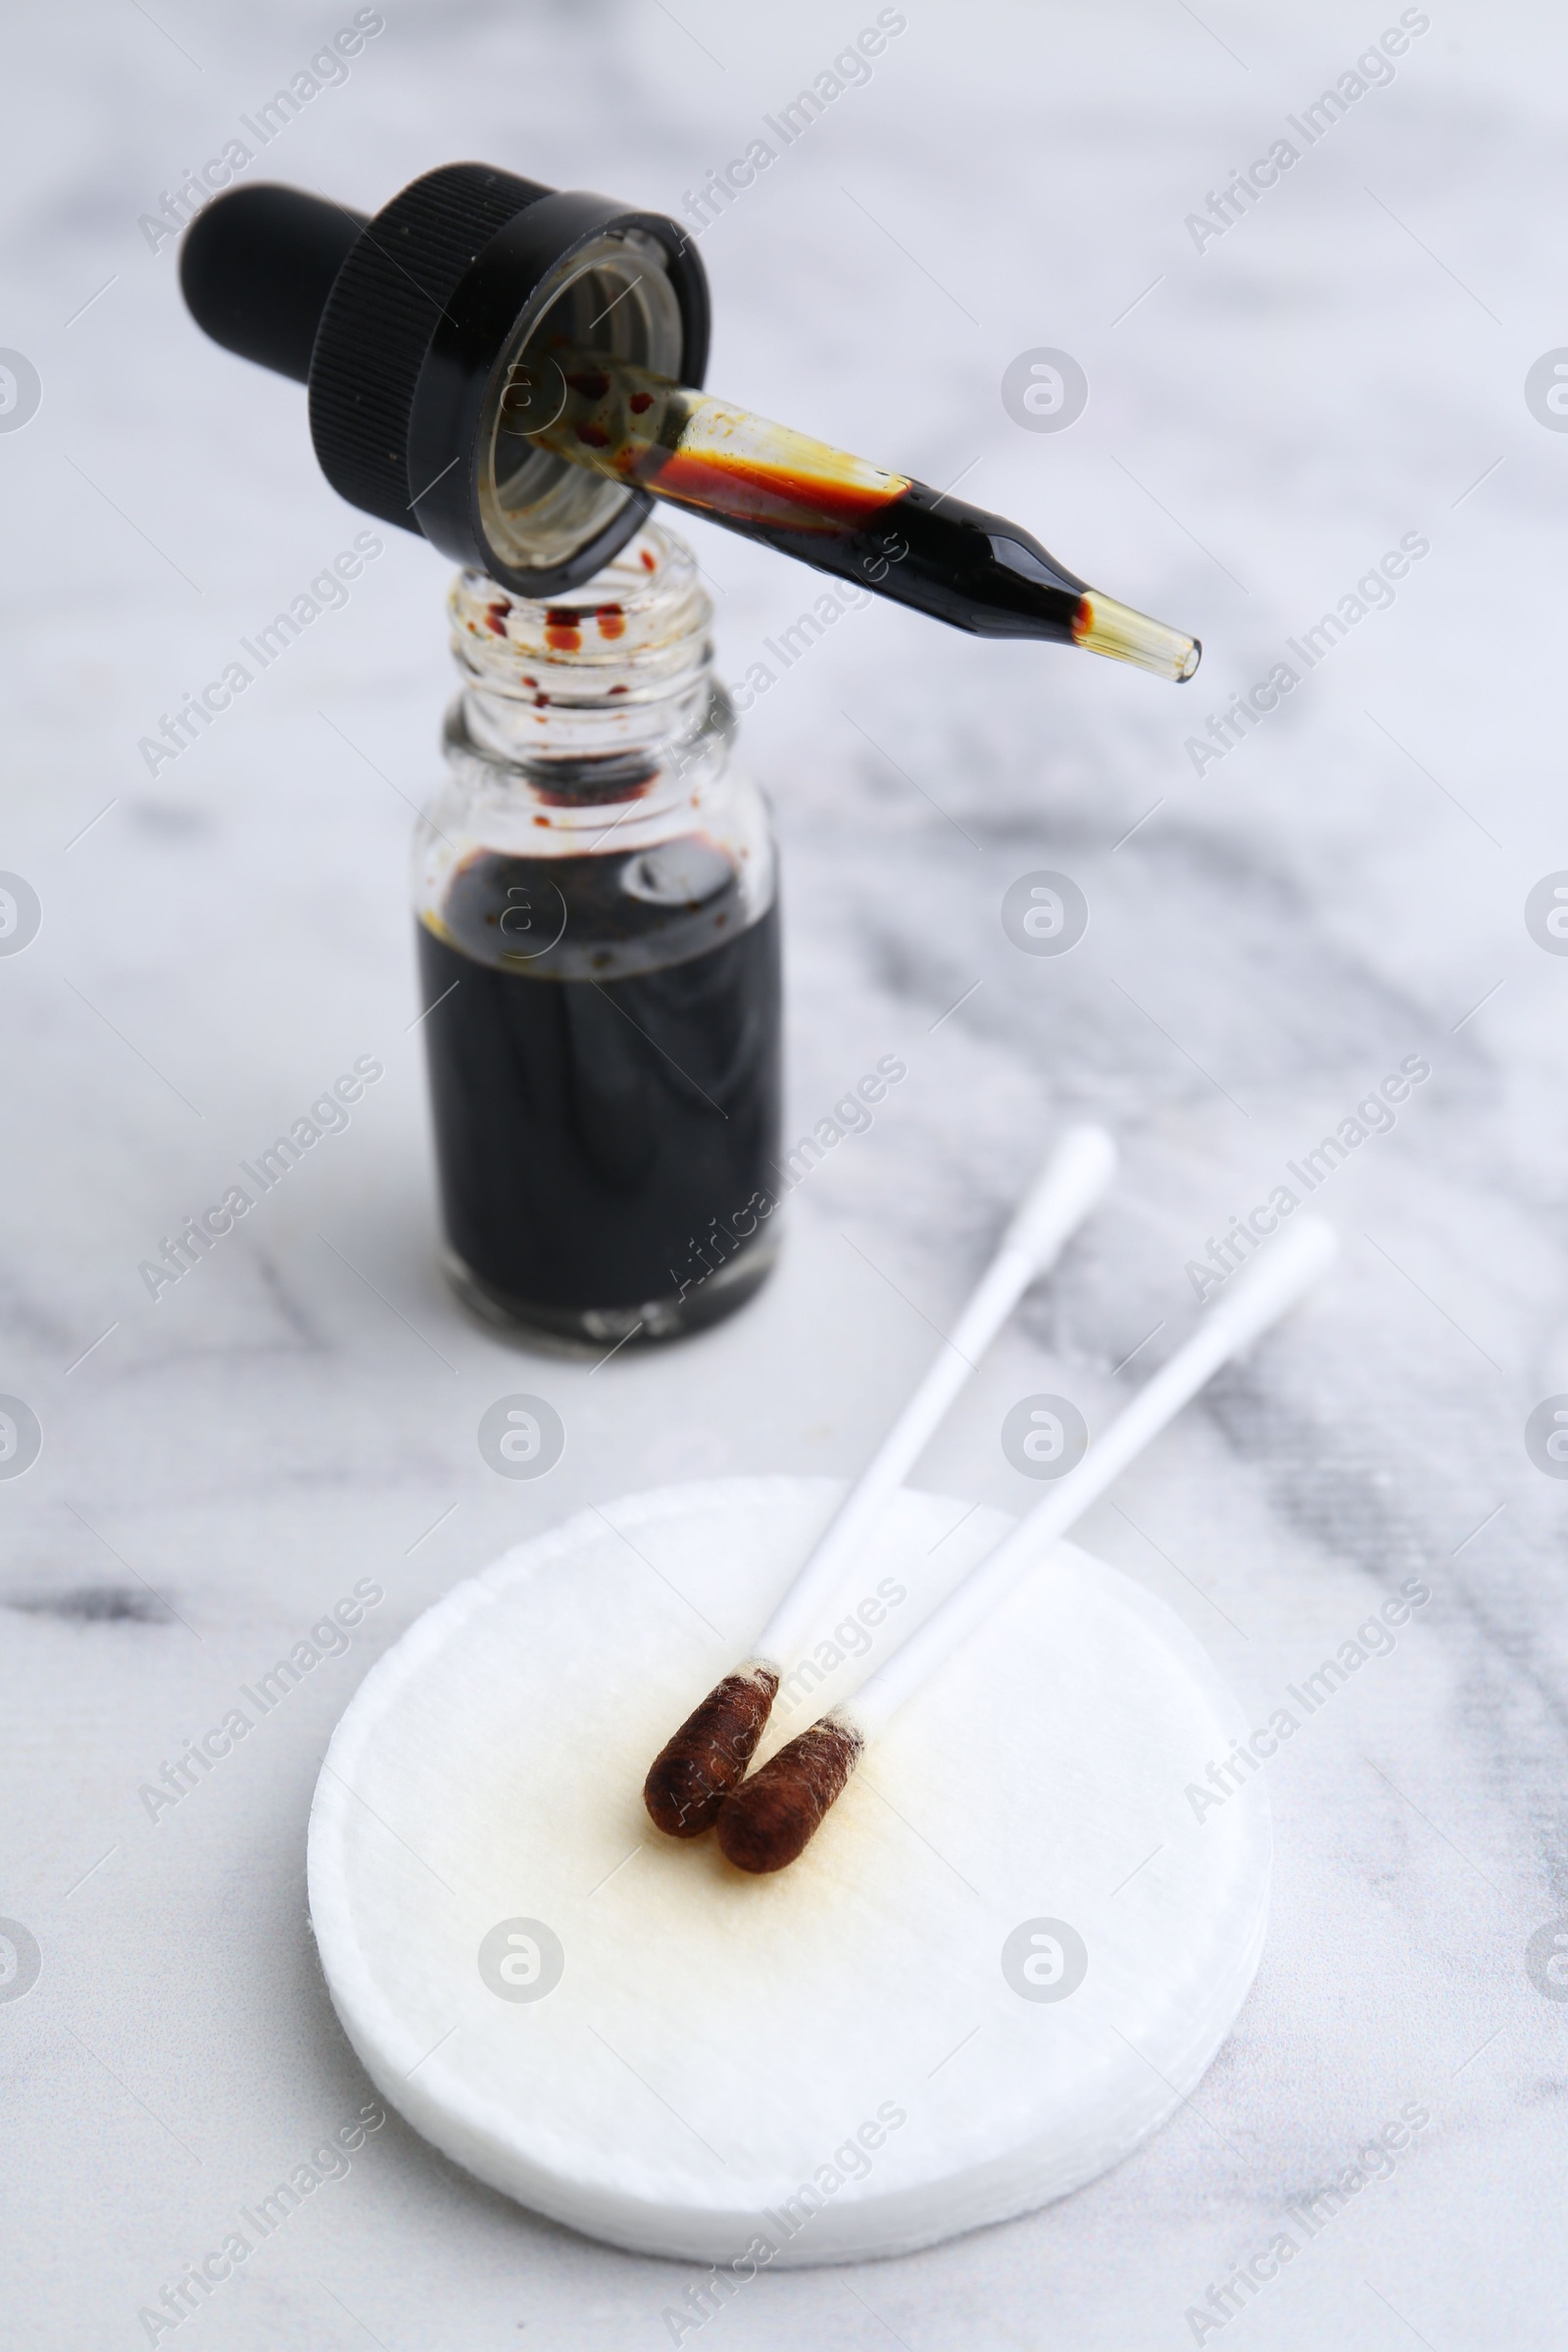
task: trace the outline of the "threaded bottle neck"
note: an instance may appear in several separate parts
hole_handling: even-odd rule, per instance
[[[708,725],[712,689],[711,607],[690,549],[662,526],[649,522],[592,582],[549,604],[516,599],[480,572],[459,572],[448,598],[453,650],[464,683],[453,722],[459,743],[481,758],[523,768],[533,782],[572,798],[620,798],[620,784],[664,763]]]

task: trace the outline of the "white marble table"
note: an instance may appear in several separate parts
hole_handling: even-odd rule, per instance
[[[1526,1416],[1568,1385],[1562,1159],[1568,966],[1526,931],[1526,894],[1568,862],[1557,723],[1567,442],[1526,408],[1526,369],[1568,339],[1561,290],[1565,28],[1545,8],[1448,6],[1220,237],[1186,222],[1400,17],[1398,9],[971,8],[909,6],[907,27],[703,240],[717,298],[714,386],[1021,518],[1106,588],[1203,634],[1206,666],[1184,693],[1077,656],[987,649],[886,610],[849,615],[746,721],[786,845],[792,1135],[889,1052],[910,1077],[794,1197],[787,1257],[762,1299],[710,1339],[601,1372],[510,1353],[466,1321],[439,1282],[403,861],[448,685],[438,559],[402,539],[201,742],[149,777],[136,743],[360,527],[314,471],[300,393],[203,343],[137,220],[314,55],[339,19],[171,1],[16,15],[8,27],[8,287],[0,336],[39,371],[41,410],[0,442],[9,674],[0,859],[38,893],[43,928],[0,972],[7,1047],[0,1386],[38,1415],[43,1454],[0,1494],[6,1817],[0,1909],[37,1939],[42,1973],[1,2011],[5,2302],[18,2344],[107,2348],[149,2340],[138,2314],[368,2097],[324,1996],[304,1913],[303,1820],[329,1728],[371,1659],[457,1578],[590,1499],[714,1470],[850,1470],[975,1269],[1010,1190],[1066,1114],[1113,1123],[1128,1164],[1116,1200],[977,1380],[921,1483],[1017,1509],[1032,1494],[999,1447],[1003,1413],[1031,1391],[1068,1393],[1094,1422],[1199,1312],[1189,1266],[1409,1056],[1431,1073],[1319,1188],[1348,1244],[1334,1285],[1094,1513],[1085,1541],[1176,1605],[1261,1723],[1408,1578],[1432,1595],[1268,1765],[1279,1845],[1272,1938],[1237,2034],[1190,2108],[1123,2167],[1054,2210],[902,2262],[759,2278],[707,2339],[756,2347],[1269,2346],[1559,2342],[1566,2004],[1526,1949],[1568,1906],[1564,1491],[1526,1455]],[[253,167],[372,208],[422,168],[461,155],[670,208],[818,74],[875,10],[415,8],[393,2],[383,30]],[[172,2332],[196,2345],[638,2347],[668,2342],[687,2276],[573,2238],[476,2189],[393,2120]],[[385,1076],[233,1238],[154,1304],[136,1264],[361,1054]],[[154,1821],[137,1793],[360,1579],[385,1596],[232,1753]],[[1431,549],[1223,760],[1185,748],[1409,533]],[[728,676],[816,593],[807,574],[705,531]],[[495,1478],[474,1445],[483,1408],[521,1387],[548,1395],[569,1431],[560,1469],[534,1486]],[[1093,918],[1069,956],[1019,955],[998,917],[1007,885],[1040,867],[1071,874]],[[1092,396],[1068,432],[1021,431],[998,397],[1007,362],[1043,345],[1077,357]],[[1410,2105],[1431,2119],[1315,2232],[1288,2216]],[[1204,2301],[1250,2259],[1255,2296]]]

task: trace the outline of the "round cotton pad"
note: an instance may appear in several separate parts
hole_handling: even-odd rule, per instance
[[[1063,1544],[877,1739],[804,1858],[773,1878],[747,1878],[724,1863],[711,1837],[681,1844],[655,1832],[640,1801],[648,1762],[695,1702],[740,1656],[841,1497],[836,1482],[781,1477],[715,1481],[620,1499],[520,1546],[426,1612],[372,1670],[338,1726],[316,1791],[308,1851],[311,1913],[336,2012],[378,2089],[419,2132],[485,2181],[583,2232],[642,2251],[722,2264],[741,2282],[760,2265],[846,2261],[905,2251],[1039,2205],[1097,2176],[1153,2129],[1199,2082],[1246,1997],[1264,1936],[1269,1858],[1267,1799],[1255,1777],[1199,1817],[1186,1792],[1246,1728],[1205,1655],[1168,1609],[1115,1570]],[[763,1755],[853,1687],[1011,1524],[1000,1513],[906,1490],[898,1497],[808,1668],[780,1693]]]

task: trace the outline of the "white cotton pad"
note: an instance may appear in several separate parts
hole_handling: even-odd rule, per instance
[[[681,1844],[654,1831],[640,1800],[647,1765],[692,1705],[740,1657],[842,1494],[836,1482],[783,1477],[722,1480],[620,1499],[517,1548],[426,1612],[373,1669],[338,1725],[315,1796],[308,1853],[311,1913],[336,2011],[378,2089],[416,2130],[476,2176],[545,2215],[630,2249],[738,2266],[857,2260],[916,2248],[1061,2196],[1117,2161],[1193,2090],[1226,2035],[1256,1969],[1265,1926],[1270,1828],[1260,1778],[1198,1817],[1185,1792],[1246,1727],[1205,1655],[1167,1608],[1118,1572],[1063,1544],[877,1740],[802,1860],[771,1878],[732,1871],[710,1837]],[[764,1755],[854,1684],[1007,1528],[1004,1515],[907,1490],[897,1498],[838,1617],[886,1610],[872,1647],[771,1725]]]

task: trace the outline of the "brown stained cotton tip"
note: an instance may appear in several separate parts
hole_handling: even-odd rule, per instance
[[[780,1677],[771,1667],[755,1662],[721,1680],[692,1713],[655,1760],[644,1786],[645,1806],[657,1827],[669,1836],[693,1838],[712,1827],[728,1794],[742,1782],[766,1725]]]
[[[845,1719],[826,1716],[782,1748],[727,1801],[719,1815],[718,1843],[727,1861],[755,1875],[776,1871],[794,1861],[805,1848],[849,1779],[864,1745],[862,1735]]]

